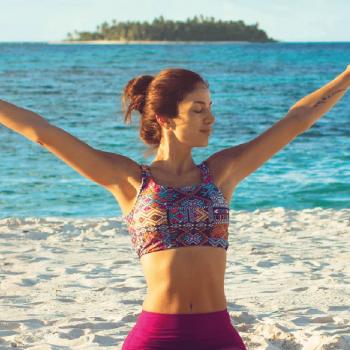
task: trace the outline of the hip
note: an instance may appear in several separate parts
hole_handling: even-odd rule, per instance
[[[209,350],[213,349],[218,350],[246,350],[244,343],[239,334],[232,324],[229,314],[226,309],[207,313],[181,314],[171,314],[151,312],[142,309],[141,313],[138,317],[136,323],[128,335],[123,344],[122,350],[147,349],[198,349]]]

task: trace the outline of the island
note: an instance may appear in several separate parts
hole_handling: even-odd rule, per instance
[[[150,23],[146,21],[134,21],[118,22],[114,19],[110,24],[106,21],[96,27],[96,30],[92,32],[84,31],[80,32],[76,30],[72,33],[67,33],[67,37],[61,42],[68,43],[82,42],[91,43],[138,43],[187,42],[258,42],[262,43],[279,41],[269,37],[263,30],[258,28],[260,24],[247,25],[242,21],[229,21],[217,20],[212,17],[205,17],[201,15],[189,18],[185,21],[179,21],[167,20],[162,16],[156,18]]]

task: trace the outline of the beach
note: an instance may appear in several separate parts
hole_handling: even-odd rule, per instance
[[[140,263],[132,248],[125,224],[120,216],[113,218],[66,218],[54,217],[38,218],[34,217],[20,218],[10,217],[0,219],[1,283],[0,349],[23,349],[40,350],[64,348],[71,349],[120,349],[124,340],[138,318],[146,291],[146,286]],[[225,283],[227,306],[233,324],[239,332],[249,350],[303,350],[350,349],[350,276],[349,259],[350,209],[339,210],[316,208],[295,211],[278,207],[273,210],[231,211]]]
[[[111,193],[80,175],[43,147],[6,128],[0,128],[0,139],[2,167],[0,173],[0,349],[62,350],[67,349],[120,349],[127,335],[135,324],[147,292],[144,276],[125,224],[121,219],[121,209]],[[345,96],[343,102],[238,185],[230,204],[229,244],[225,280],[227,307],[232,323],[239,332],[249,350],[350,350],[349,234],[350,230],[349,115]],[[336,75],[347,63],[349,43],[306,43],[231,45],[183,45],[180,51],[175,45],[105,46],[78,44],[71,45],[49,45],[41,43],[15,43],[1,45],[0,66],[2,73],[3,99],[38,113],[51,123],[64,129],[96,149],[124,155],[141,164],[152,164],[152,158],[142,156],[146,149],[139,137],[138,116],[133,117],[133,125],[125,125],[120,107],[121,92],[128,81],[139,74],[153,74],[166,67],[183,66],[198,71],[210,82],[217,120],[208,147],[193,151],[194,161],[197,165],[219,150],[252,140],[281,118],[292,104]]]

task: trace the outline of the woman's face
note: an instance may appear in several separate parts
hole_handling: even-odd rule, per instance
[[[211,111],[211,106],[212,104],[209,90],[203,83],[197,83],[194,89],[189,93],[185,97],[178,105],[178,109],[179,113],[178,117],[174,119],[170,119],[171,128],[178,141],[192,147],[202,147],[208,144],[209,137],[212,131],[212,127],[215,119]]]

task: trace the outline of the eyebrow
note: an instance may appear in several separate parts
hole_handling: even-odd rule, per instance
[[[193,101],[193,103],[200,103],[205,105],[205,102],[203,101]],[[210,101],[210,105],[212,105],[212,103],[214,102]]]

